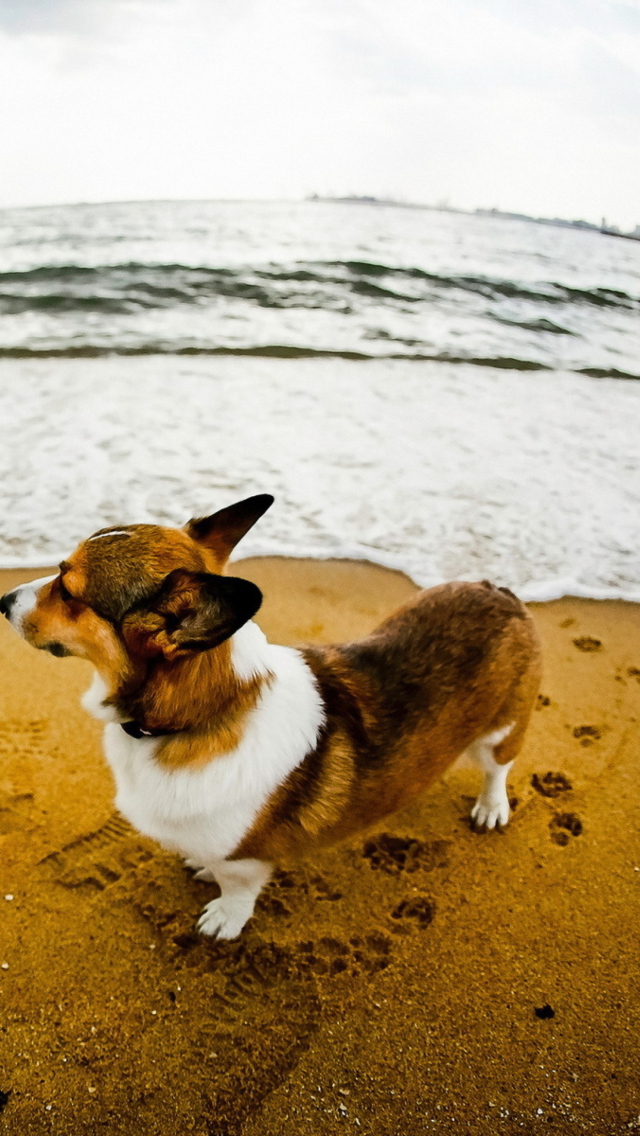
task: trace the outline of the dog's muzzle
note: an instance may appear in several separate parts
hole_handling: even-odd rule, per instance
[[[42,578],[19,585],[11,591],[4,594],[0,599],[0,613],[5,616],[15,630],[21,635],[23,619],[31,613],[36,605],[39,589],[56,578],[54,574],[50,576]]]

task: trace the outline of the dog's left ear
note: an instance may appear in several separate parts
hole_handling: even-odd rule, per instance
[[[225,564],[234,547],[275,501],[271,494],[259,494],[222,509],[210,516],[189,521],[185,527],[186,531],[194,540],[212,550],[218,558],[221,564]]]
[[[133,654],[148,658],[162,654],[167,660],[214,648],[229,638],[257,612],[262,602],[262,593],[256,585],[243,579],[176,569],[166,577],[159,591],[150,599],[134,606],[125,616],[121,625],[123,637]]]

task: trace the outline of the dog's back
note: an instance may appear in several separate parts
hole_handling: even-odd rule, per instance
[[[330,844],[396,811],[418,795],[477,739],[506,733],[495,746],[497,762],[509,763],[520,746],[540,681],[540,650],[533,623],[525,607],[512,593],[486,582],[447,584],[422,592],[364,639],[354,643],[308,648],[302,653],[318,684],[327,717],[316,747],[293,772],[235,854],[278,859],[303,852],[308,844]]]

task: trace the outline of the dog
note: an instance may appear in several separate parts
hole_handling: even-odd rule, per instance
[[[0,610],[28,642],[57,656],[76,655],[92,663],[96,673],[82,705],[104,723],[104,749],[117,786],[116,806],[135,828],[184,857],[199,879],[217,882],[221,895],[206,905],[197,925],[201,933],[227,940],[239,936],[276,862],[300,858],[372,826],[416,798],[466,749],[484,771],[484,783],[471,815],[477,829],[505,826],[509,818],[506,776],[521,745],[540,681],[540,651],[531,616],[510,590],[487,583],[450,583],[422,591],[360,642],[296,649],[270,644],[253,619],[263,598],[255,584],[224,573],[234,546],[274,502],[272,496],[261,493],[177,529],[142,523],[102,529],[85,540],[54,575],[23,585],[1,597]]]

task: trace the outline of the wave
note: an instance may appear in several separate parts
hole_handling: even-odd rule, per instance
[[[427,281],[445,288],[455,288],[484,295],[490,298],[499,296],[552,303],[569,303],[574,302],[590,304],[599,307],[618,307],[629,309],[640,307],[640,299],[619,290],[604,288],[580,289],[553,282],[541,282],[535,290],[520,283],[486,276],[464,275],[443,275],[431,273],[419,268],[397,268],[369,262],[348,261],[332,263],[334,267],[345,267],[355,275],[394,276]]]
[[[267,344],[241,347],[167,344],[163,342],[151,342],[133,346],[90,344],[61,347],[0,347],[0,360],[59,359],[88,359],[112,357],[174,356],[275,358],[284,359],[336,359],[356,362],[387,361],[430,362],[531,372],[555,370],[552,366],[537,361],[509,356],[481,356],[458,354],[447,352],[432,353],[420,352],[393,352],[374,354],[359,351],[326,349],[284,344]],[[593,378],[608,378],[640,381],[640,375],[613,368],[575,368],[565,367],[567,371]]]
[[[507,326],[520,328],[530,331],[542,331],[554,334],[575,336],[576,333],[553,322],[553,321],[543,318],[528,320],[521,320],[510,319],[502,316],[494,315],[494,320]]]
[[[58,313],[95,311],[111,315],[188,304],[199,304],[218,297],[243,300],[268,308],[302,307],[349,311],[349,301],[359,299],[409,306],[433,300],[441,293],[452,290],[484,297],[491,301],[510,299],[549,305],[586,305],[601,308],[640,310],[640,299],[620,290],[600,287],[582,289],[555,282],[542,282],[533,286],[523,282],[478,275],[436,274],[417,267],[402,267],[373,262],[348,260],[334,261],[296,262],[290,265],[219,267],[134,262],[93,266],[51,265],[0,273],[0,314],[18,314],[29,311]],[[565,329],[543,319],[525,324],[529,329],[567,333]]]
[[[114,356],[130,357],[156,355],[199,356],[236,356],[293,359],[330,358],[352,361],[402,360],[416,362],[437,362],[529,371],[552,371],[550,366],[536,361],[507,357],[481,357],[451,354],[446,352],[429,354],[424,353],[391,352],[384,354],[370,354],[358,351],[323,349],[281,344],[270,344],[242,347],[179,346],[160,343],[149,343],[129,347],[86,344],[61,348],[46,348],[14,347],[0,348],[0,359],[77,358],[94,358]]]
[[[576,369],[576,373],[583,374],[590,377],[597,378],[607,378],[633,380],[639,380],[640,376],[615,368],[606,368],[588,367]]]

